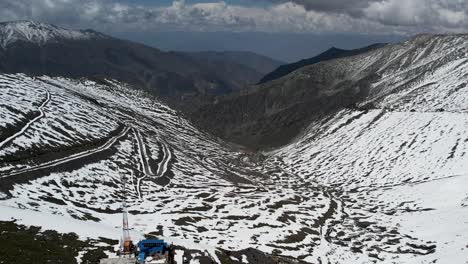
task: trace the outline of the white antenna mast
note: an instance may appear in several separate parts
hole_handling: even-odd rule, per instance
[[[123,216],[122,231],[123,231],[122,242],[121,248],[124,255],[131,254],[131,248],[130,250],[131,241],[128,220],[128,214],[126,202],[126,180],[125,176],[121,176],[123,182],[122,189],[122,212]],[[133,177],[133,173],[132,171],[132,175]]]

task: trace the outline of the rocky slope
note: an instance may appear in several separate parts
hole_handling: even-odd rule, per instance
[[[167,52],[132,42],[118,39],[90,30],[70,30],[47,24],[30,21],[0,22],[0,72],[9,73],[26,73],[36,75],[43,75],[77,77],[105,76],[129,83],[160,97],[175,98],[211,94],[223,94],[257,82],[262,73],[246,66],[249,62],[243,64],[236,62],[228,55],[217,57],[217,65],[202,56],[193,56],[185,53]],[[264,57],[255,55],[258,60],[263,61]]]
[[[345,108],[355,108],[358,103],[361,109],[375,108],[374,104],[361,104],[365,102],[378,103],[385,98],[400,98],[401,93],[409,93],[405,100],[412,101],[426,100],[419,94],[445,85],[449,79],[455,90],[463,88],[466,82],[463,76],[447,70],[457,65],[453,70],[461,71],[467,68],[465,61],[467,57],[467,43],[468,35],[420,35],[400,44],[390,45],[358,55],[321,62],[301,68],[281,78],[221,99],[214,104],[208,105],[191,115],[199,125],[228,140],[255,148],[278,146],[288,143],[313,121],[317,121],[331,113],[335,113]]]

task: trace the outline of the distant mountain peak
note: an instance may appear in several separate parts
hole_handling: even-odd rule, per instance
[[[377,43],[368,46],[356,49],[347,50],[338,48],[333,46],[324,52],[312,58],[304,59],[294,63],[282,65],[272,72],[269,73],[262,78],[258,84],[262,84],[270,81],[275,80],[287,75],[300,68],[317,63],[328,60],[336,59],[344,57],[352,56],[367,52],[376,49],[381,48],[387,44],[381,43]]]
[[[63,28],[50,24],[35,21],[25,20],[19,20],[21,21],[4,22],[0,23],[0,46],[5,48],[9,45],[18,41],[22,41],[34,43],[40,45],[50,41],[73,40],[99,38],[107,37],[105,35],[92,30],[72,30]]]
[[[329,51],[342,50],[344,50],[339,48],[338,48],[334,46],[333,46],[326,51]]]

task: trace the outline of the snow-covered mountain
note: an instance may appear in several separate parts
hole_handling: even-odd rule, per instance
[[[23,41],[42,45],[48,42],[54,42],[66,40],[80,40],[98,38],[104,38],[107,36],[91,30],[71,30],[59,27],[55,25],[25,20],[27,21],[22,21],[4,22],[0,23],[0,46],[4,49],[18,41]]]
[[[298,155],[304,151],[312,158],[302,159],[301,164],[308,163],[308,169],[317,162],[330,175],[325,161],[340,162],[332,166],[342,168],[334,173],[332,178],[320,179],[330,183],[350,184],[356,174],[366,174],[365,178],[358,180],[363,184],[370,185],[382,181],[389,183],[411,182],[423,179],[431,175],[445,176],[463,174],[468,168],[460,159],[467,161],[465,155],[467,142],[465,135],[468,123],[468,36],[435,36],[421,35],[405,43],[386,48],[347,60],[341,61],[344,73],[349,81],[360,80],[371,70],[378,77],[364,86],[368,95],[354,106],[326,116],[310,125],[292,144],[283,148],[283,153]],[[338,142],[343,140],[351,143],[347,145]],[[328,152],[333,156],[320,157]],[[360,166],[344,166],[355,163]],[[297,74],[305,74],[306,69]],[[322,150],[320,142],[325,143]],[[357,157],[363,157],[362,163]],[[412,166],[415,162],[421,166]],[[342,148],[339,152],[334,147]],[[353,89],[363,89],[358,86]],[[396,157],[388,159],[391,155]],[[316,176],[320,177],[318,170]]]
[[[108,79],[71,79],[60,77],[31,77],[21,74],[0,74],[0,221],[16,219],[19,224],[40,226],[64,232],[76,232],[83,237],[118,238],[120,233],[122,189],[125,183],[134,237],[146,234],[162,237],[188,248],[206,250],[221,263],[220,250],[244,252],[248,248],[255,248],[269,254],[287,257],[291,262],[322,263],[462,263],[467,260],[468,220],[468,64],[466,35],[440,36],[422,35],[401,44],[392,45],[353,57],[318,63],[298,70],[274,82],[285,84],[280,98],[274,89],[268,92],[268,112],[272,115],[283,113],[287,94],[293,98],[309,96],[303,87],[318,87],[310,93],[345,99],[348,94],[352,103],[317,115],[300,134],[287,145],[265,152],[252,153],[199,130],[174,110],[127,85]],[[247,252],[222,263],[269,263]]]

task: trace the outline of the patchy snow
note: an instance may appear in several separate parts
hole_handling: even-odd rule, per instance
[[[322,137],[312,134],[316,139],[309,143],[308,136],[283,149],[278,153],[295,174],[327,184],[341,184],[349,189],[359,186],[381,186],[426,180],[462,174],[468,171],[468,142],[465,136],[468,132],[468,113],[436,113],[394,112],[373,110],[366,113],[348,125],[329,135],[330,129],[325,130]],[[353,119],[355,115],[351,113],[343,112],[338,122]],[[344,142],[353,142],[345,145]]]
[[[468,239],[468,208],[462,208],[460,203],[466,195],[468,191],[468,174],[461,175],[417,184],[404,185],[396,186],[386,190],[378,189],[371,191],[370,195],[374,198],[376,203],[387,203],[393,206],[409,201],[418,207],[427,209],[417,212],[402,212],[388,217],[388,221],[400,226],[401,230],[409,234],[418,235],[418,238],[430,241],[435,241],[437,245],[435,253],[427,255],[420,260],[421,263],[430,263],[435,261],[450,260],[450,263],[462,263],[468,261],[468,251],[466,247]]]
[[[9,142],[0,151],[0,157],[25,156],[25,162],[4,163],[0,177],[4,181],[20,181],[24,178],[31,177],[26,183],[13,185],[9,191],[12,198],[2,201],[2,205],[48,213],[67,219],[75,219],[113,227],[120,225],[120,193],[122,176],[127,177],[129,211],[136,216],[131,219],[132,226],[141,233],[148,233],[156,230],[158,225],[163,226],[164,235],[168,241],[177,241],[178,245],[206,250],[213,255],[220,242],[226,249],[240,249],[257,246],[270,253],[274,248],[273,243],[283,240],[290,234],[302,232],[302,222],[318,218],[324,209],[327,201],[318,190],[303,188],[288,188],[278,185],[249,164],[242,165],[238,152],[231,151],[227,145],[220,144],[219,140],[197,130],[188,122],[178,116],[176,112],[157,102],[148,99],[116,82],[107,87],[93,82],[44,77],[34,79],[23,75],[4,75],[0,79],[20,92],[27,87],[36,85],[51,92],[51,107],[46,107],[45,116],[33,124],[20,136]],[[22,150],[39,145],[41,150],[66,148],[62,155],[42,157],[31,162]],[[50,140],[61,135],[59,127],[54,124],[61,122],[69,130],[59,142]],[[301,251],[291,250],[286,254],[305,254],[306,250]],[[15,112],[5,108],[5,116],[14,116]],[[20,98],[16,98],[17,108],[21,109]],[[304,213],[301,208],[316,208]],[[18,81],[29,85],[14,85]],[[291,218],[291,212],[297,212],[297,216]],[[20,122],[11,125],[22,127]],[[44,168],[49,172],[42,175]]]
[[[121,236],[121,227],[108,225],[100,223],[96,223],[77,220],[78,219],[68,218],[52,213],[21,209],[4,205],[0,205],[1,212],[0,217],[0,221],[7,221],[16,220],[18,224],[29,226],[39,226],[46,230],[55,230],[62,233],[69,233],[73,232],[80,236],[81,239],[92,238],[98,239],[100,237],[113,238]],[[139,238],[143,238],[140,234],[132,231],[132,237]]]
[[[87,251],[80,251],[79,253],[78,251],[78,256],[75,257],[77,263],[80,264],[82,263],[82,258],[86,252]]]
[[[297,175],[305,181],[330,187],[334,194],[333,200],[340,210],[323,225],[320,243],[308,260],[313,261],[318,259],[335,263],[368,263],[376,260],[380,263],[431,263],[435,262],[460,263],[468,259],[466,244],[468,240],[468,211],[464,204],[468,191],[468,137],[468,36],[463,35],[413,39],[401,45],[393,45],[350,59],[342,59],[343,63],[350,63],[360,67],[350,67],[357,79],[369,67],[377,67],[381,78],[372,83],[368,100],[360,105],[371,105],[375,109],[347,109],[310,125],[304,133],[290,144],[280,149],[267,153],[267,163],[282,167],[289,175]]]

